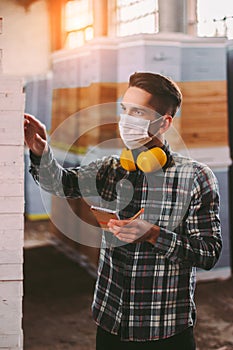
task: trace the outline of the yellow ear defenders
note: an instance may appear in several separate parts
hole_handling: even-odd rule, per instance
[[[134,171],[138,168],[142,171],[148,173],[146,172],[151,172],[156,171],[164,167],[167,162],[167,156],[165,152],[159,147],[155,147],[141,152],[135,157],[132,151],[125,148],[122,151],[120,158],[120,163],[123,168],[128,171]],[[136,157],[136,162],[135,160]]]

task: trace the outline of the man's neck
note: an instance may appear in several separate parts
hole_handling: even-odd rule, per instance
[[[145,146],[148,148],[159,147],[163,147],[164,143],[164,139],[162,135],[156,135],[158,136],[154,136],[151,141],[146,144]]]

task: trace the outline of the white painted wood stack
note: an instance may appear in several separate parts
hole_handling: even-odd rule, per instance
[[[22,91],[22,81],[18,78],[4,76],[0,74],[0,349],[23,350],[22,313],[23,281],[23,254],[24,232],[24,152],[23,127],[24,95]]]

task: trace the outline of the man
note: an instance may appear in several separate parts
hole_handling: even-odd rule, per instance
[[[92,309],[94,319],[97,325],[96,349],[142,349],[195,350],[193,330],[195,319],[194,291],[195,287],[195,268],[211,269],[218,260],[222,246],[219,216],[219,195],[215,176],[207,166],[172,152],[164,138],[164,133],[170,128],[174,116],[181,103],[182,97],[180,90],[174,82],[162,75],[144,72],[133,74],[130,78],[128,87],[122,101],[122,112],[119,124],[120,135],[126,147],[123,151],[121,157],[111,156],[79,168],[65,169],[58,165],[46,141],[46,132],[44,126],[32,116],[25,116],[25,140],[31,152],[31,172],[35,180],[46,190],[56,195],[76,198],[83,195],[88,196],[97,190],[104,203],[113,203],[118,210],[121,220],[109,220],[108,225],[110,233],[103,234],[103,241],[109,243],[101,248],[97,282]],[[145,215],[133,220],[129,219],[143,206]],[[129,195],[133,187],[133,194]]]

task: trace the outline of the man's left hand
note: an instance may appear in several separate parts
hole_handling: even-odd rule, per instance
[[[126,243],[133,243],[144,242],[146,241],[155,244],[157,239],[159,235],[159,227],[141,219],[136,219],[131,221],[129,220],[115,220],[111,219],[108,224],[110,231],[120,240]]]

